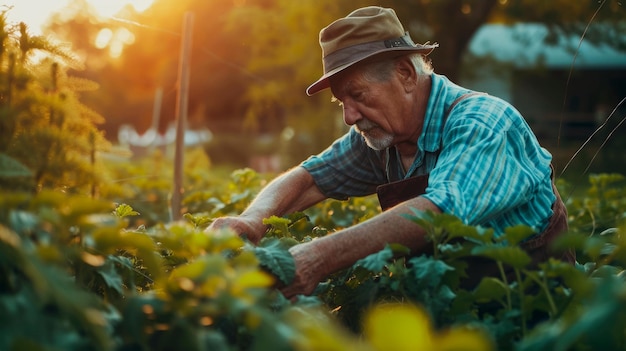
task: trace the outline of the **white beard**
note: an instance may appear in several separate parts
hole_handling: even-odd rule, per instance
[[[388,148],[393,145],[392,144],[393,140],[393,136],[391,134],[385,133],[385,134],[379,137],[375,138],[370,137],[362,134],[365,140],[367,145],[371,148],[378,151],[387,149]]]
[[[392,146],[394,135],[389,133],[385,131],[376,124],[366,119],[365,119],[356,124],[356,131],[358,131],[364,139],[367,145],[371,148],[378,151],[386,149]]]

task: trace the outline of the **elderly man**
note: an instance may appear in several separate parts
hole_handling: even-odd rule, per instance
[[[551,178],[551,155],[541,147],[533,133],[518,111],[508,103],[495,97],[470,91],[451,82],[444,76],[435,74],[426,57],[437,45],[414,44],[391,8],[365,7],[335,21],[320,32],[324,74],[306,90],[309,96],[328,87],[342,107],[344,120],[352,129],[323,152],[310,158],[270,182],[240,216],[215,219],[209,230],[227,226],[255,242],[261,239],[267,229],[261,221],[265,218],[303,210],[327,198],[341,199],[378,193],[384,211],[371,219],[332,234],[291,248],[296,267],[295,281],[281,290],[287,296],[311,293],[319,282],[331,273],[349,267],[359,259],[383,249],[387,243],[399,243],[410,249],[414,255],[428,248],[423,229],[401,216],[412,213],[411,208],[453,214],[468,224],[493,228],[497,236],[507,227],[522,224],[534,228],[537,233],[521,244],[537,261],[548,257],[547,244],[567,227],[566,211]],[[571,253],[561,258],[572,262]]]

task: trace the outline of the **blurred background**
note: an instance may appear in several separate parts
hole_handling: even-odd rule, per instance
[[[70,68],[68,74],[97,83],[97,89],[81,92],[80,101],[104,118],[98,126],[110,142],[129,149],[138,157],[155,146],[166,150],[173,145],[180,52],[184,14],[190,12],[194,15],[186,143],[203,147],[213,164],[234,167],[251,167],[260,172],[279,172],[322,150],[345,130],[340,110],[327,91],[311,97],[306,97],[305,90],[322,72],[318,33],[322,27],[360,6],[377,5],[394,8],[415,42],[437,42],[441,46],[430,55],[435,71],[462,85],[500,97],[513,103],[523,114],[545,147],[553,153],[558,171],[568,166],[566,175],[576,176],[591,164],[589,171],[626,173],[624,130],[620,125],[626,114],[626,53],[626,10],[620,1],[576,0],[397,0],[393,1],[317,0],[19,0],[4,3],[9,22],[25,22],[33,33],[57,43],[66,43],[81,63]],[[605,124],[603,128],[590,139],[595,130]]]

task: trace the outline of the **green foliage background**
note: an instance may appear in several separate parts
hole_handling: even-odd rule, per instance
[[[274,287],[289,281],[293,275],[293,261],[286,250],[292,245],[326,235],[375,215],[380,211],[375,198],[355,198],[346,202],[326,201],[302,213],[266,219],[270,227],[265,239],[256,247],[228,231],[205,233],[204,228],[217,216],[239,214],[270,177],[245,168],[226,175],[197,166],[208,162],[205,153],[188,149],[185,205],[188,210],[183,222],[168,222],[168,191],[153,165],[160,163],[162,175],[168,173],[169,164],[158,154],[134,163],[106,161],[111,178],[125,181],[101,185],[99,198],[50,190],[33,193],[10,192],[0,200],[0,309],[4,317],[0,331],[0,348],[10,350],[30,349],[171,350],[272,350],[382,350],[394,340],[405,346],[452,350],[460,344],[464,350],[555,350],[621,349],[625,341],[623,265],[626,259],[623,235],[624,177],[616,174],[592,175],[587,188],[568,198],[571,232],[560,244],[575,247],[580,255],[577,267],[553,260],[534,268],[528,267],[526,254],[513,245],[530,229],[512,227],[506,234],[507,243],[492,239],[488,230],[466,226],[454,217],[417,212],[401,220],[411,220],[427,228],[435,254],[412,257],[397,257],[406,249],[393,244],[322,281],[314,295],[288,302]],[[464,269],[464,259],[474,256],[488,257],[504,267],[513,266],[518,278],[509,282],[504,276],[485,278],[476,289],[466,290],[458,285]],[[560,186],[564,192],[570,185],[561,181]],[[393,311],[376,313],[381,308]]]
[[[376,5],[395,8],[405,28],[416,42],[438,42],[441,46],[431,54],[436,72],[458,83],[463,75],[484,74],[485,67],[494,70],[505,65],[494,58],[472,58],[467,49],[475,32],[484,24],[542,23],[550,33],[545,42],[546,46],[560,45],[559,41],[571,35],[578,39],[585,32],[584,42],[625,49],[624,24],[625,8],[619,0],[591,1],[551,0],[448,0],[426,1],[389,0],[375,1],[349,0],[241,0],[156,0],[146,12],[138,14],[128,10],[109,18],[98,17],[84,0],[73,0],[65,13],[55,14],[47,27],[47,33],[59,40],[72,43],[72,48],[86,56],[85,70],[71,70],[72,74],[100,83],[98,92],[83,94],[83,101],[107,118],[101,128],[109,140],[115,140],[120,125],[130,123],[141,133],[153,125],[152,115],[156,89],[164,89],[159,130],[164,131],[175,115],[177,77],[182,19],[187,11],[194,13],[193,39],[189,93],[189,123],[192,128],[207,127],[213,132],[214,138],[208,148],[216,162],[227,162],[243,168],[251,154],[278,151],[283,155],[284,167],[290,167],[311,154],[319,152],[344,131],[340,111],[330,102],[331,95],[326,91],[309,98],[305,93],[306,87],[318,78],[322,71],[318,34],[321,28],[361,6]],[[134,35],[133,43],[124,46],[123,54],[115,59],[109,56],[111,46],[98,47],[94,44],[101,30],[128,31]],[[535,42],[539,39],[531,34],[521,35],[520,42]],[[568,94],[565,80],[558,80],[564,89],[558,93]],[[616,102],[607,93],[606,101],[612,108]],[[547,139],[556,140],[560,137],[555,131]],[[269,138],[271,145],[258,145]],[[555,103],[560,104],[562,97],[558,95]]]
[[[229,231],[204,232],[214,217],[239,214],[273,175],[257,173],[249,169],[223,170],[214,167],[203,149],[188,149],[185,158],[184,221],[170,222],[168,213],[173,161],[158,149],[147,157],[136,158],[114,151],[96,127],[103,119],[80,102],[80,93],[95,86],[93,82],[71,76],[70,69],[80,68],[72,54],[40,37],[30,37],[24,25],[11,26],[2,21],[0,63],[0,316],[0,350],[383,350],[387,348],[442,350],[565,350],[625,349],[626,343],[626,287],[623,273],[626,262],[626,245],[623,234],[625,205],[624,178],[621,174],[593,174],[586,185],[558,182],[567,202],[571,232],[556,245],[577,249],[579,261],[575,267],[553,259],[537,267],[528,267],[528,256],[515,245],[531,229],[511,227],[503,238],[493,239],[489,230],[467,226],[455,217],[418,212],[399,220],[411,220],[426,228],[434,254],[405,258],[406,249],[393,243],[322,282],[314,294],[289,301],[275,288],[292,280],[294,269],[288,247],[326,235],[376,215],[380,210],[374,197],[355,198],[345,202],[325,201],[302,213],[265,219],[270,228],[260,245],[254,246]],[[474,290],[460,287],[467,258],[478,256],[494,261],[501,269],[511,268],[515,279],[503,275],[485,278]],[[41,60],[31,60],[37,50],[50,54]],[[255,108],[267,108],[252,94]],[[259,70],[270,67],[259,61]]]

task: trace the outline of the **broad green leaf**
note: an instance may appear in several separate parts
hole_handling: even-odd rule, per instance
[[[412,214],[404,214],[401,216],[410,220],[419,225],[427,231],[434,226],[433,220],[434,213],[430,211],[424,211],[414,208],[410,208]]]
[[[248,350],[252,351],[279,350],[289,351],[293,349],[293,347],[290,343],[290,339],[294,334],[293,326],[277,319],[269,319],[267,318],[261,319],[261,315],[256,315],[248,313],[246,316],[247,318],[256,317],[257,320],[252,322],[249,328],[254,331],[254,338]]]
[[[600,254],[601,256],[605,256],[613,254],[617,252],[620,248],[618,245],[611,243],[605,243],[602,248],[601,247]]]
[[[170,278],[175,279],[184,278],[192,280],[195,283],[200,284],[210,276],[219,275],[226,275],[227,271],[232,268],[228,267],[228,263],[227,259],[219,255],[210,254],[200,257],[194,261],[184,265],[179,266],[170,273]]]
[[[107,260],[111,261],[117,264],[119,266],[115,266],[125,269],[126,273],[127,272],[131,274],[127,274],[127,280],[125,283],[128,289],[131,291],[135,288],[135,269],[130,258],[122,256],[108,255]]]
[[[287,217],[290,221],[290,225],[292,225],[297,222],[301,220],[309,220],[309,217],[303,212],[295,212],[288,215],[287,216]]]
[[[458,238],[462,238],[480,243],[490,243],[494,233],[492,229],[466,225],[457,217],[453,215],[444,213],[435,213],[431,211],[422,211],[411,207],[412,215],[402,215],[408,219],[419,225],[427,231],[428,235],[436,235],[438,243],[444,240],[444,235],[447,240]]]
[[[603,237],[595,236],[591,236],[584,239],[583,246],[583,252],[590,256],[593,261],[597,261],[601,256],[605,247],[607,240]]]
[[[432,216],[434,225],[439,227],[454,226],[458,225],[465,226],[461,220],[461,219],[456,216],[453,215],[448,213],[438,213],[430,212],[430,216]]]
[[[183,218],[190,222],[190,223],[194,225],[194,227],[199,228],[207,226],[214,219],[210,217],[211,216],[200,214],[196,214],[184,213]]]
[[[404,255],[408,255],[410,253],[410,249],[407,247],[403,245],[396,243],[389,243],[391,244],[387,244],[394,254]]]
[[[288,285],[292,282],[295,276],[295,262],[292,256],[289,252],[281,243],[277,238],[268,242],[266,247],[254,247],[253,251],[258,258],[261,266],[267,269],[279,279],[283,284]]]
[[[139,212],[135,211],[132,207],[126,204],[121,204],[117,206],[113,212],[118,218],[122,218],[130,216],[136,216],[140,215]]]
[[[471,311],[475,305],[475,299],[473,293],[469,291],[462,289],[456,290],[456,297],[452,301],[450,305],[450,313],[457,316],[471,315]],[[460,317],[458,322],[464,322]]]
[[[123,295],[124,291],[123,286],[123,281],[120,275],[117,271],[115,267],[114,261],[110,260],[106,260],[106,262],[95,270],[103,279],[108,287]]]
[[[496,239],[499,242],[506,242],[509,246],[514,246],[518,244],[532,235],[536,232],[530,227],[522,225],[518,225],[511,227],[505,228],[504,235]]]
[[[446,273],[455,269],[445,263],[445,262],[426,255],[421,255],[412,258],[408,261],[410,273],[421,285],[432,287],[439,285]]]
[[[393,258],[394,254],[390,246],[386,244],[385,248],[377,252],[357,261],[355,265],[363,267],[369,271],[374,273],[381,272],[383,269],[390,261]]]
[[[254,268],[258,268],[259,264],[259,259],[252,250],[243,250],[235,255],[229,258],[229,262],[233,267],[238,268],[245,269]],[[252,246],[247,246],[250,247]]]
[[[473,292],[474,297],[476,301],[480,303],[484,303],[492,301],[502,301],[506,294],[509,288],[500,280],[496,278],[490,277],[484,277],[480,282]]]
[[[519,247],[503,246],[493,246],[480,246],[472,249],[472,254],[491,258],[495,260],[512,266],[512,267],[520,269],[525,267],[531,263],[531,258],[526,252]]]
[[[276,216],[272,216],[269,218],[263,219],[263,224],[272,226],[272,232],[281,237],[289,236],[289,231],[288,227],[291,223],[291,220],[287,218],[283,218]]]
[[[452,221],[445,227],[447,231],[448,239],[461,238],[478,243],[486,244],[491,242],[493,237],[494,233],[493,229],[466,225],[460,221]]]
[[[596,350],[613,350],[622,349],[623,337],[618,337],[615,330],[611,327],[617,323],[623,326],[623,319],[622,314],[624,310],[623,301],[624,287],[623,282],[613,278],[608,277],[601,280],[591,299],[578,306],[579,310],[575,319],[562,319],[538,327],[526,338],[522,342],[519,346],[519,351],[529,351],[542,349],[557,350],[583,349]]]
[[[254,288],[267,288],[271,286],[274,282],[273,277],[263,271],[257,270],[248,271],[238,275],[234,280],[232,286],[231,291],[234,296],[238,296],[246,291],[246,290]]]
[[[244,241],[236,232],[229,228],[223,228],[225,229],[220,229],[214,232],[209,236],[207,236],[205,232],[199,231],[194,232],[193,238],[199,242],[204,242],[205,237],[209,237],[209,247],[206,248],[211,252],[216,253],[221,253],[230,251],[234,251],[238,250],[244,246]]]
[[[114,254],[121,249],[125,250],[135,255],[141,259],[143,264],[156,279],[164,273],[161,256],[153,239],[145,233],[138,232],[124,231],[115,228],[99,227],[94,232],[92,236],[95,249],[102,254]]]
[[[230,285],[229,295],[232,297],[242,299],[251,299],[251,302],[256,302],[252,299],[254,290],[270,288],[275,282],[275,277],[269,273],[256,269],[258,270],[248,270],[244,272],[239,272],[233,279]],[[257,295],[260,293],[258,290]]]
[[[589,277],[595,269],[596,265],[591,263],[583,265],[574,265],[552,258],[551,257],[548,261],[540,263],[538,266],[541,270],[532,275],[533,272],[525,272],[539,280],[540,274],[545,275],[549,281],[562,280],[565,286],[575,289],[578,293],[583,294],[591,288],[593,288],[593,285],[589,284]]]
[[[439,244],[437,248],[445,257],[450,258],[455,258],[464,257],[470,255],[471,250],[473,247],[473,245],[466,242],[455,242],[453,243],[443,244]]]
[[[447,303],[453,301],[456,296],[456,294],[450,287],[446,285],[442,285],[438,291],[437,297],[443,302]]]
[[[598,278],[610,278],[615,277],[622,273],[623,269],[622,268],[609,265],[602,265],[595,270],[591,273],[591,277]]]
[[[59,338],[56,340],[60,348],[65,349],[64,345],[69,347],[72,343],[62,339],[66,337],[77,337],[79,331],[86,341],[98,346],[96,349],[107,349],[113,345],[107,332],[102,300],[94,294],[89,293],[77,286],[65,270],[59,269],[59,267],[42,262],[35,253],[30,250],[24,250],[20,238],[14,233],[0,225],[0,261],[3,273],[12,272],[20,272],[12,276],[19,289],[14,291],[5,290],[3,294],[19,292],[23,296],[20,300],[27,305],[14,311],[22,313],[28,309],[33,313],[28,317],[36,317],[28,325],[29,330],[34,330],[38,327],[45,328],[44,332]],[[19,320],[25,316],[19,315],[5,321]],[[0,298],[0,310],[7,311],[2,304],[4,298]],[[46,309],[54,310],[55,314],[50,314]],[[51,340],[39,339],[44,343]],[[41,336],[34,334],[36,340]]]
[[[596,241],[603,240],[598,238],[592,237],[578,233],[574,233],[568,232],[558,236],[551,244],[553,248],[561,250],[565,249],[570,248],[577,250],[583,250],[585,246],[588,239]]]

